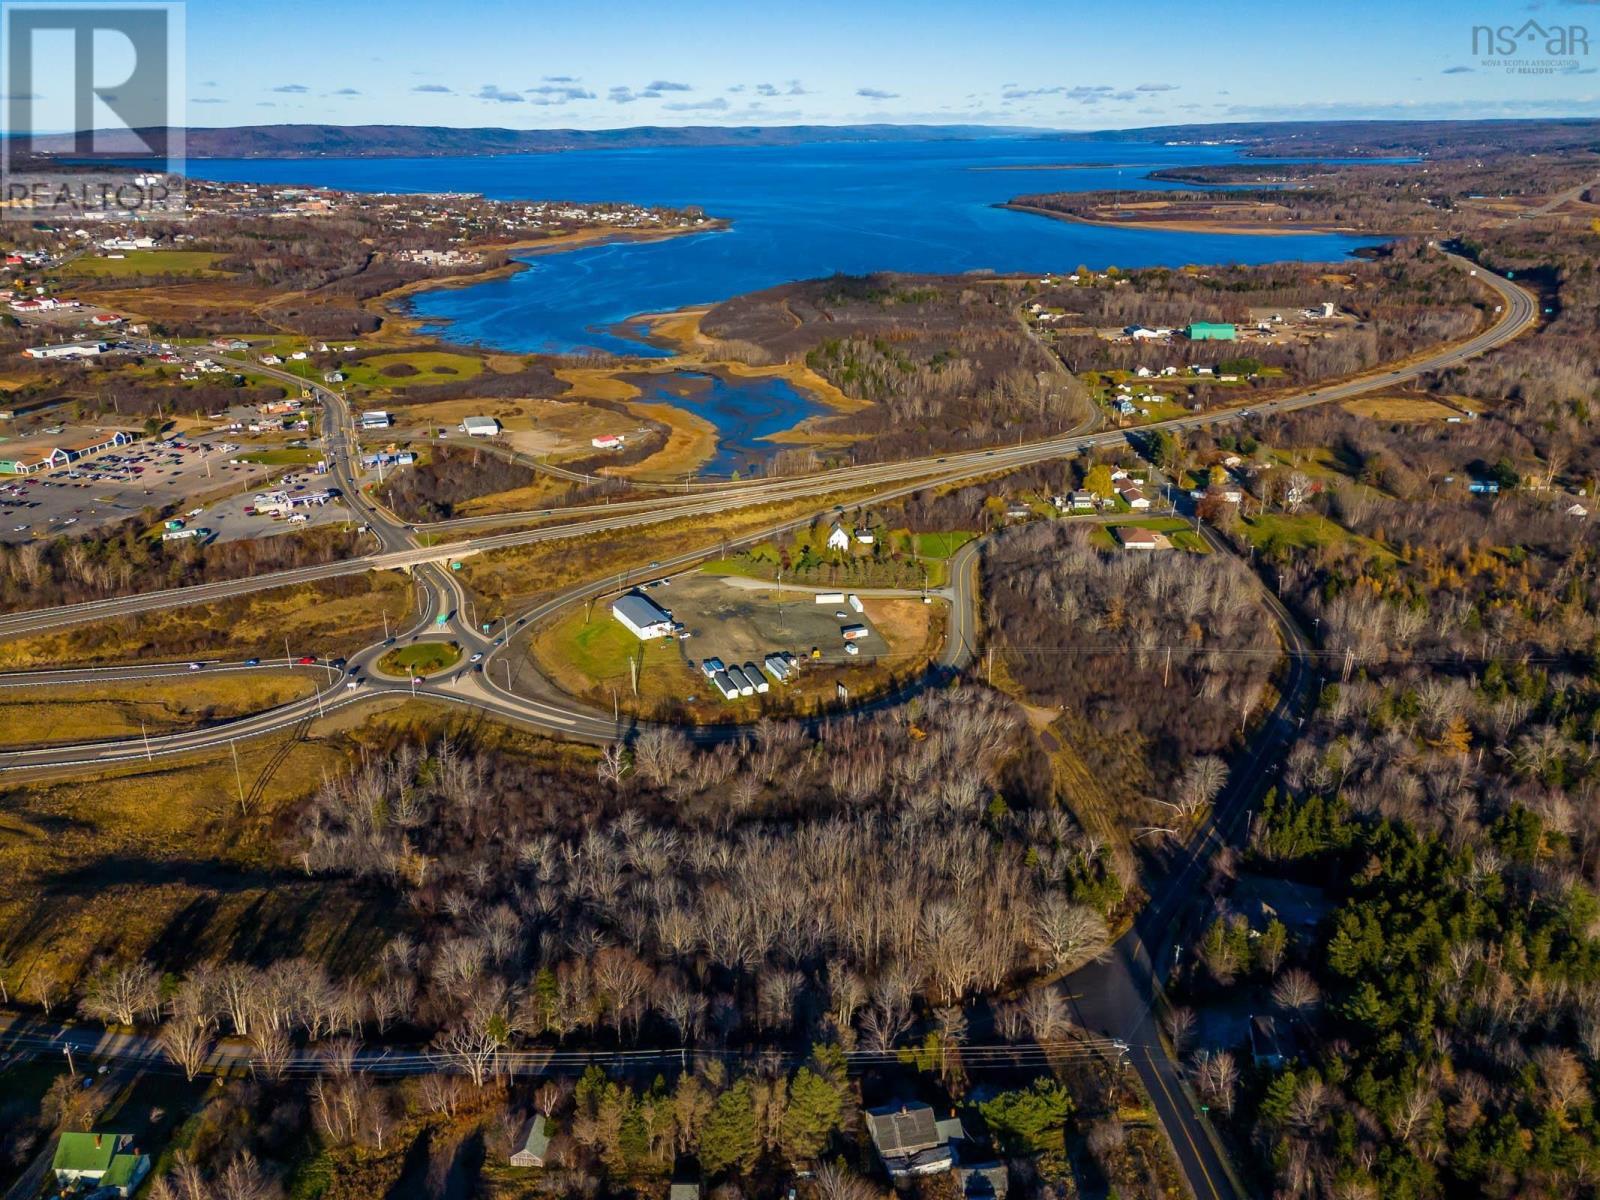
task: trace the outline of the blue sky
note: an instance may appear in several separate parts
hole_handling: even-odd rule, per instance
[[[1361,0],[1316,4],[1239,5],[1155,0],[1123,5],[876,0],[767,4],[710,0],[456,1],[446,5],[420,0],[190,0],[187,6],[189,124],[311,122],[602,128],[628,125],[846,123],[874,121],[1025,125],[1080,129],[1260,119],[1600,115],[1600,3],[1383,3]],[[1577,53],[1552,73],[1520,74],[1471,51],[1474,25],[1521,25],[1528,20],[1592,30],[1593,53]]]

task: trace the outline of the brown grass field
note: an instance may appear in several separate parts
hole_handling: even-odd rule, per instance
[[[292,811],[327,772],[344,771],[364,747],[379,750],[398,736],[468,738],[545,761],[592,770],[592,748],[547,740],[513,728],[463,717],[453,708],[399,698],[393,703],[346,711],[303,729],[238,744],[239,776],[229,755],[125,766],[94,777],[22,784],[0,791],[0,977],[16,995],[34,971],[54,972],[64,983],[80,977],[97,955],[150,956],[164,969],[179,970],[205,957],[272,959],[300,954],[349,971],[363,970],[387,939],[406,927],[408,916],[378,889],[304,875],[293,859]]]
[[[1401,423],[1410,423],[1445,420],[1463,415],[1462,410],[1440,400],[1424,396],[1370,396],[1347,401],[1342,407],[1350,414],[1370,419]]]
[[[10,670],[135,661],[187,660],[196,657],[241,659],[254,655],[267,659],[283,655],[286,635],[293,654],[314,653],[324,657],[349,653],[376,640],[383,630],[383,613],[387,612],[391,628],[404,621],[414,595],[408,579],[399,573],[373,573],[256,593],[210,604],[96,622],[0,642]]]
[[[0,746],[11,747],[131,737],[196,728],[212,722],[268,709],[312,693],[317,681],[311,673],[283,670],[242,673],[198,673],[192,677],[135,680],[87,685],[0,688]]]

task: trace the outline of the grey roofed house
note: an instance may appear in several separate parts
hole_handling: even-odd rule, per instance
[[[692,1182],[672,1183],[669,1192],[669,1200],[700,1200],[702,1192],[700,1184]]]
[[[546,1118],[543,1114],[537,1114],[529,1122],[520,1146],[510,1157],[509,1162],[514,1166],[544,1167],[550,1140]]]
[[[921,1103],[898,1103],[868,1110],[865,1114],[869,1133],[889,1175],[895,1177],[938,1173],[949,1169],[953,1164],[948,1132],[940,1128],[931,1106]]]

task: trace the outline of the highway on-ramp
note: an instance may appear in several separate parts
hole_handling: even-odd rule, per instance
[[[547,520],[536,528],[472,536],[448,544],[394,548],[351,559],[230,580],[0,615],[0,638],[35,633],[83,622],[211,601],[267,589],[374,570],[410,568],[482,552],[579,537],[684,518],[701,519],[749,507],[871,488],[888,489],[862,498],[864,502],[880,501],[920,488],[952,484],[1127,441],[1129,431],[1107,430],[938,457],[842,468],[805,477],[768,480],[676,499],[655,499],[534,514],[512,514],[495,520]],[[1402,364],[1391,365],[1355,379],[1290,394],[1249,407],[1199,413],[1138,427],[1137,434],[1211,426],[1334,403],[1464,363],[1517,337],[1538,321],[1537,304],[1525,290],[1454,255],[1450,260],[1473,274],[1503,300],[1495,321],[1478,335]],[[406,532],[352,490],[388,548]],[[319,388],[325,399],[334,394]]]

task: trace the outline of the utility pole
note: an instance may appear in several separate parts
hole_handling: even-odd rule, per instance
[[[235,739],[230,739],[229,745],[232,755],[236,778],[236,787],[238,792],[241,814],[245,814],[246,804],[245,797],[242,786],[242,776],[238,759]]]
[[[141,729],[147,761],[153,761],[153,756],[151,750],[145,721],[141,718]]]
[[[1169,645],[1166,650],[1166,659],[1164,668],[1163,683],[1164,688],[1169,686],[1171,660],[1172,654],[1172,649]]]
[[[638,661],[630,653],[629,658],[630,673],[632,684],[633,695],[638,698],[638,672],[639,666]]]
[[[72,1056],[72,1049],[69,1043],[63,1046],[63,1051],[66,1057],[69,1068],[69,1074],[75,1078],[76,1074],[75,1067]]]
[[[293,659],[289,647],[289,641],[286,634],[284,640],[285,649],[286,665],[292,668],[293,664]]]

